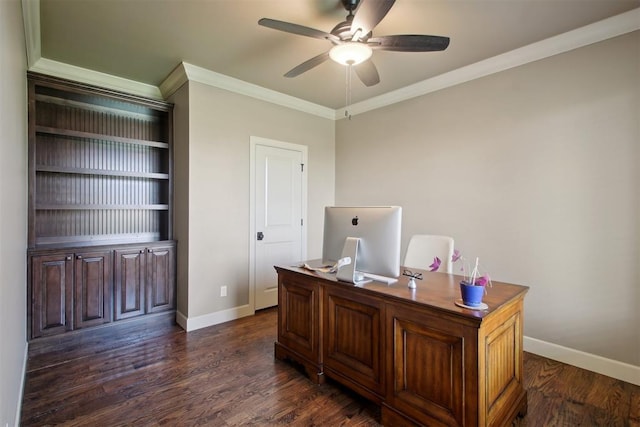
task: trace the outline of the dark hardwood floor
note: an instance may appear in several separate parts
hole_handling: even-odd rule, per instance
[[[379,426],[380,412],[377,407],[335,383],[314,385],[292,364],[274,360],[273,345],[276,338],[276,309],[266,309],[250,317],[187,333],[174,324],[171,316],[164,315],[81,334],[73,334],[30,344],[21,420],[23,426],[63,425],[74,426],[233,426],[258,425],[335,426]],[[525,352],[525,385],[528,391],[528,415],[514,421],[514,426],[640,426],[640,387]]]

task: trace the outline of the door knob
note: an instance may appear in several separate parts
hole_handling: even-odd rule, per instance
[[[257,232],[257,240],[261,241],[262,240],[264,239],[264,235],[263,232]]]

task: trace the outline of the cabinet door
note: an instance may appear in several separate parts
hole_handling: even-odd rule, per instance
[[[301,279],[297,276],[284,273],[280,273],[278,277],[279,287],[278,297],[279,301],[278,322],[278,343],[299,355],[316,366],[321,363],[320,338],[320,286],[310,278]]]
[[[73,279],[73,254],[62,253],[51,255],[35,256],[31,257],[31,338],[53,335],[73,329],[72,303]]]
[[[384,305],[381,300],[363,295],[356,289],[333,289],[328,286],[325,290],[324,317],[324,351],[323,360],[326,373],[348,386],[355,386],[359,392],[363,393],[375,400],[375,396],[369,396],[370,391],[380,397],[384,392],[384,365],[382,356],[384,335]],[[363,386],[365,390],[358,389]]]
[[[175,244],[167,244],[165,245],[151,246],[147,248],[146,265],[146,291],[147,313],[151,313],[168,310],[175,308],[175,289],[176,285],[175,274]]]
[[[446,425],[472,426],[478,424],[477,355],[476,330],[440,316],[437,312],[420,311],[399,305],[389,304],[386,309],[387,317],[387,386],[386,403],[400,412],[425,425],[435,426]]]
[[[144,314],[145,308],[146,249],[142,247],[137,248],[119,249],[115,251],[114,276],[115,314],[115,320],[128,318]]]
[[[112,260],[111,251],[77,253],[75,257],[75,328],[83,328],[111,322],[112,284],[111,278]]]

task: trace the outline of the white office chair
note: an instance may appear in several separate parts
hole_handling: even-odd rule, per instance
[[[433,235],[413,235],[410,240],[405,257],[403,265],[409,268],[416,268],[430,270],[429,266],[433,263],[434,257],[440,258],[441,264],[438,270],[440,272],[452,273],[452,265],[451,260],[454,249],[454,242],[453,238],[447,236]]]

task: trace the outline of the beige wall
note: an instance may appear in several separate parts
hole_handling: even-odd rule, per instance
[[[188,230],[187,239],[180,231],[179,240],[179,288],[188,287],[188,312],[181,312],[190,319],[249,304],[249,243],[250,137],[255,136],[308,146],[308,256],[314,257],[320,256],[323,206],[334,201],[334,146],[335,122],[233,93],[196,82],[188,82],[189,89],[188,172],[184,171],[186,159],[176,155],[176,194],[188,202],[188,209],[179,206],[176,218],[176,230]],[[228,297],[220,298],[220,288],[223,284],[228,287]],[[176,108],[181,109],[181,99],[175,98]],[[184,259],[184,250],[188,251],[188,259]],[[179,301],[179,307],[185,307],[185,303]],[[184,296],[184,291],[179,291],[179,296]]]
[[[27,217],[27,107],[25,46],[21,4],[18,0],[2,0],[0,4],[0,150],[0,219],[0,328],[2,332],[2,343],[0,347],[0,426],[17,425],[26,351],[26,255]]]
[[[336,203],[341,204],[397,204],[404,207],[403,246],[413,233],[434,233],[454,236],[457,247],[469,257],[479,256],[496,280],[519,283],[531,286],[525,302],[525,335],[640,367],[640,309],[640,218],[640,34],[636,32],[484,78],[340,121],[336,127]]]
[[[167,100],[174,104],[174,124],[174,147],[173,151],[174,169],[174,239],[178,241],[177,262],[177,284],[188,284],[189,234],[189,223],[188,219],[189,209],[189,190],[185,191],[189,186],[189,86],[187,82]],[[185,314],[189,312],[188,307],[189,300],[188,295],[188,286],[177,286],[177,311]],[[176,217],[184,220],[176,221]]]

